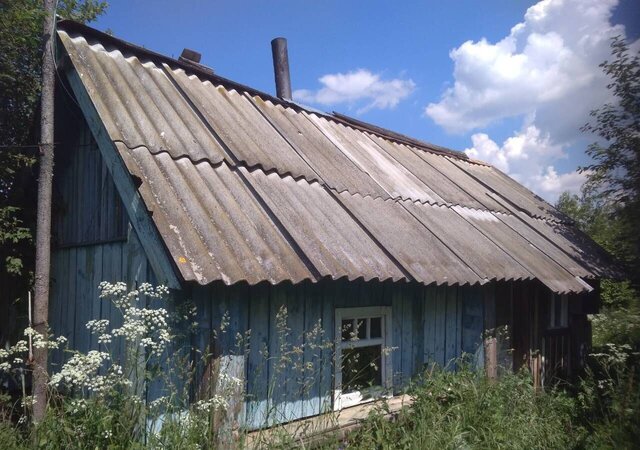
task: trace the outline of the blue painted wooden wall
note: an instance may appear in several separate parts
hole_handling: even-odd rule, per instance
[[[97,339],[89,333],[85,326],[88,321],[94,319],[109,319],[116,327],[120,322],[120,316],[110,303],[99,299],[98,285],[102,281],[125,281],[131,286],[154,278],[138,238],[128,221],[121,201],[95,142],[86,127],[74,127],[62,136],[63,144],[56,149],[56,163],[54,177],[54,217],[52,230],[53,240],[50,311],[49,323],[54,334],[67,336],[71,347],[83,351],[97,348]],[[52,365],[59,364],[63,355],[59,352],[52,359]]]
[[[204,351],[212,343],[211,332],[217,330],[218,345],[223,357],[242,357],[243,375],[247,381],[248,400],[243,414],[245,423],[251,427],[293,420],[331,410],[333,374],[332,350],[306,349],[297,356],[291,356],[279,367],[281,341],[276,316],[283,306],[287,308],[288,350],[304,341],[300,338],[320,321],[326,339],[333,342],[335,309],[344,307],[391,306],[393,327],[392,345],[399,348],[392,352],[395,391],[400,393],[410,380],[432,362],[444,366],[464,352],[472,355],[478,363],[482,365],[482,334],[484,326],[484,306],[486,289],[478,287],[426,287],[415,284],[401,284],[338,280],[313,283],[250,286],[244,285],[228,287],[221,285],[193,288],[193,298],[198,308],[200,329],[197,335],[197,346]],[[219,329],[224,313],[228,313],[229,325],[222,334]],[[237,337],[250,335],[247,348],[237,344]],[[310,373],[297,368],[308,363],[315,367]]]

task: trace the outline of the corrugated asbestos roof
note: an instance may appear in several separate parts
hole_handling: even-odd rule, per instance
[[[277,99],[73,23],[60,22],[59,37],[128,170],[142,181],[139,191],[183,279],[205,284],[220,280],[228,284],[314,280],[326,278],[405,280],[429,284],[481,284],[493,280],[538,279],[555,292],[582,292],[590,289],[582,279],[613,275],[608,256],[550,205],[496,169],[440,147],[431,146],[339,115],[325,115]]]

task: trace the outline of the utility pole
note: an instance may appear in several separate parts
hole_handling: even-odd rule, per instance
[[[54,158],[54,48],[55,0],[42,0],[45,12],[42,39],[43,43],[41,105],[40,141],[39,146],[40,154],[38,188],[38,203],[36,233],[35,288],[34,314],[33,320],[35,330],[46,337],[48,333],[49,290],[50,278],[50,261],[52,185]],[[45,415],[47,403],[47,390],[48,374],[47,369],[48,353],[46,348],[35,348],[34,352],[33,371],[33,395],[36,401],[33,406],[34,422],[40,422]]]

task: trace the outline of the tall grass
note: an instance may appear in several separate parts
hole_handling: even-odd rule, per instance
[[[414,401],[410,407],[400,412],[396,419],[391,421],[385,419],[386,408],[384,404],[370,416],[359,430],[348,437],[344,448],[362,449],[385,448],[412,449],[470,449],[481,448],[504,449],[547,448],[565,449],[574,447],[582,432],[581,428],[575,425],[575,400],[561,391],[536,392],[527,373],[505,375],[498,381],[488,380],[483,374],[464,366],[456,372],[433,367],[422,375],[412,390]]]

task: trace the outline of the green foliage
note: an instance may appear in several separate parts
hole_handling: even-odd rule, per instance
[[[640,173],[640,59],[639,54],[633,54],[627,43],[621,36],[614,37],[611,44],[613,60],[603,62],[600,66],[611,81],[608,86],[615,98],[615,103],[608,103],[590,113],[595,121],[584,126],[583,130],[597,135],[604,139],[606,144],[596,142],[589,146],[587,154],[593,158],[593,163],[584,168],[588,173],[588,187],[601,190],[601,196],[613,196],[618,200],[625,203],[638,201]]]
[[[29,203],[25,183],[30,174],[30,168],[35,161],[36,149],[18,147],[36,142],[32,125],[39,93],[40,67],[40,31],[43,15],[41,3],[31,0],[15,0],[0,3],[0,284],[7,287],[0,297],[0,306],[7,309],[30,284],[29,270],[31,265],[33,249],[30,224],[35,208],[32,201],[31,212],[25,208]],[[7,336],[0,336],[0,342],[4,341]],[[3,335],[9,326],[3,326]]]
[[[57,15],[65,19],[70,19],[78,22],[87,23],[91,22],[106,12],[108,5],[107,1],[97,0],[59,0],[57,6]]]
[[[607,201],[601,197],[583,192],[581,196],[563,193],[555,206],[574,220],[577,226],[617,259],[628,263],[632,262],[633,246],[627,238],[625,226],[626,221],[618,213],[619,205]],[[630,344],[640,349],[640,309],[637,290],[633,288],[629,280],[613,280],[603,279],[601,283],[601,294],[602,308],[601,313],[592,317],[593,343],[596,349],[600,348],[608,343],[623,344]]]
[[[627,267],[630,279],[621,281],[601,280],[602,311],[592,318],[594,352],[590,357],[586,375],[582,380],[578,393],[580,420],[588,430],[583,445],[587,448],[634,448],[640,440],[640,303],[637,289],[640,284],[640,210],[640,56],[633,54],[624,40],[617,36],[612,41],[612,61],[606,61],[600,65],[612,81],[608,86],[615,98],[614,102],[592,111],[593,121],[582,129],[597,135],[602,139],[588,147],[587,153],[593,160],[592,164],[584,168],[588,177],[581,196],[562,194],[556,206],[574,219],[579,227]]]
[[[41,0],[3,0],[0,4],[0,284],[5,288],[0,295],[0,309],[14,311],[17,298],[23,297],[31,284],[35,251],[32,236],[36,212],[35,187],[33,169],[37,155],[38,132],[37,115],[41,79],[43,6]],[[73,19],[82,22],[91,22],[106,11],[107,3],[99,0],[59,0],[56,11],[60,17]],[[14,312],[0,319],[0,344],[11,339],[16,317]]]
[[[574,422],[575,400],[560,391],[536,392],[532,385],[530,375],[524,373],[507,375],[492,383],[482,374],[463,367],[458,373],[435,368],[426,372],[412,394],[415,398],[412,406],[401,411],[395,421],[385,420],[386,406],[381,407],[369,417],[362,428],[348,437],[346,448],[363,449],[428,449],[473,448],[517,449],[528,448],[573,448],[582,437],[583,429]]]
[[[640,354],[627,344],[620,345],[609,343],[602,346],[598,352],[591,355],[587,375],[583,378],[578,396],[581,420],[589,430],[586,436],[585,448],[635,448],[640,440],[640,383],[637,376],[640,371]]]
[[[30,423],[30,415],[34,402],[46,400],[31,398],[25,391],[20,399],[0,398],[0,420],[0,448],[75,449],[209,448],[212,437],[211,416],[228,407],[223,393],[204,401],[188,403],[190,390],[194,379],[187,336],[177,334],[175,330],[186,330],[194,318],[195,310],[184,303],[174,308],[165,286],[154,287],[144,283],[134,290],[128,290],[124,283],[104,283],[100,285],[100,296],[112,310],[121,313],[117,326],[108,320],[91,320],[85,326],[97,339],[97,345],[86,352],[66,349],[67,359],[50,377],[45,418],[38,424]],[[25,338],[8,349],[0,349],[0,374],[24,381],[28,344]],[[27,327],[25,334],[36,348],[45,348],[55,352],[67,340],[62,337],[45,339],[33,329]],[[155,383],[162,387],[158,392],[164,395],[151,402],[146,402],[147,390]],[[165,365],[170,353],[173,365]],[[184,391],[177,386],[176,382],[185,383]],[[19,418],[16,425],[11,424],[11,419]]]
[[[618,258],[623,258],[631,252],[622,238],[623,226],[617,215],[617,205],[599,197],[594,196],[584,192],[579,196],[565,191],[560,196],[555,205],[557,209],[564,213],[576,222],[576,226],[588,235],[607,251]]]
[[[640,347],[640,312],[636,306],[635,308],[609,308],[605,309],[599,314],[592,316],[593,342],[594,348],[598,349],[603,348],[606,344],[611,343],[620,345],[625,344],[630,344],[637,348]]]
[[[616,225],[619,231],[618,236],[624,244],[625,250],[614,253],[620,260],[627,263],[633,286],[640,286],[640,235],[637,231],[640,225],[640,56],[632,50],[624,39],[619,36],[611,40],[612,60],[603,62],[600,66],[611,81],[608,85],[615,100],[591,112],[592,121],[583,127],[583,131],[597,135],[601,139],[588,147],[587,153],[592,159],[592,163],[580,169],[587,173],[586,193],[606,203],[613,205],[611,212],[616,218]]]

